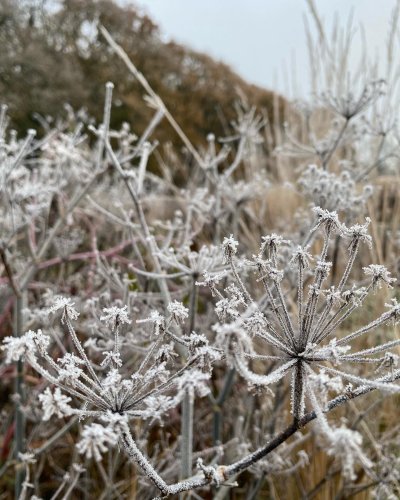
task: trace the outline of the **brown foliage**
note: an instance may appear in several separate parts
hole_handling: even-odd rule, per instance
[[[101,22],[124,49],[163,100],[192,141],[197,144],[203,143],[207,134],[226,135],[229,123],[235,116],[233,104],[238,98],[238,91],[249,99],[249,104],[264,108],[272,118],[272,96],[270,92],[247,83],[225,65],[173,42],[165,43],[160,38],[158,27],[146,16],[133,7],[122,7],[110,0],[63,0],[59,10],[48,9],[31,0],[16,3],[12,0],[0,0],[0,92],[3,102],[9,105],[14,127],[20,130],[37,125],[35,114],[54,117],[59,116],[67,102],[75,109],[86,107],[90,115],[97,120],[101,119],[104,83],[111,80],[116,86],[112,126],[119,126],[124,120],[132,124],[136,133],[141,133],[153,112],[142,104],[143,90],[112,52],[97,30],[96,23]],[[158,130],[157,138],[162,142],[177,139],[165,122]]]

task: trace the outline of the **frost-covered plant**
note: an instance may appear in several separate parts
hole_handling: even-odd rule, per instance
[[[388,310],[365,325],[349,332],[342,329],[352,314],[363,307],[367,298],[384,284],[390,287],[394,280],[383,265],[371,265],[363,269],[367,279],[365,286],[357,286],[349,279],[361,244],[372,245],[367,230],[369,220],[363,225],[357,224],[349,228],[339,221],[337,214],[318,207],[314,209],[317,220],[312,232],[321,231],[323,238],[322,252],[313,257],[308,250],[299,246],[293,252],[291,263],[297,274],[297,296],[296,307],[291,306],[291,288],[284,287],[284,278],[290,270],[280,268],[278,262],[279,247],[289,243],[276,235],[264,238],[259,254],[243,264],[256,270],[257,279],[264,286],[264,295],[258,302],[239,275],[236,254],[239,243],[231,236],[222,243],[225,262],[229,264],[234,280],[223,292],[213,289],[218,298],[216,310],[221,322],[215,326],[217,345],[224,350],[227,362],[238,371],[251,387],[266,388],[287,376],[291,376],[291,410],[295,423],[301,422],[307,407],[316,413],[326,437],[330,443],[330,453],[343,458],[343,469],[349,478],[354,478],[354,462],[360,462],[365,466],[371,465],[360,450],[361,436],[348,429],[331,427],[323,413],[327,410],[327,390],[335,390],[344,401],[353,389],[343,388],[338,378],[358,387],[375,388],[397,393],[400,388],[395,382],[400,376],[399,369],[392,369],[386,376],[367,378],[357,371],[357,366],[380,366],[396,354],[387,352],[400,344],[398,339],[375,343],[373,347],[361,349],[353,344],[354,340],[380,329],[383,325],[398,322],[400,317],[400,307],[396,300],[386,306]],[[332,263],[328,260],[331,240],[335,234],[348,241],[348,259],[342,275],[336,284],[327,284]],[[273,366],[268,374],[259,374],[250,367],[252,361]],[[268,351],[259,353],[257,347],[262,340]],[[316,264],[311,267],[312,259]]]
[[[107,489],[103,494],[120,496],[128,481],[138,487],[137,496],[145,499],[155,491],[150,482],[124,477],[116,466],[120,447],[146,473],[164,496],[209,485],[234,486],[227,481],[247,469],[258,478],[255,486],[250,473],[245,482],[254,486],[248,496],[255,498],[265,478],[298,472],[311,475],[302,444],[315,439],[331,457],[332,469],[343,474],[344,485],[360,480],[360,464],[376,486],[377,499],[397,494],[396,456],[398,443],[379,455],[362,448],[363,428],[326,418],[327,412],[379,387],[387,393],[398,391],[397,339],[383,341],[384,325],[399,318],[398,302],[388,302],[385,314],[376,313],[382,308],[380,286],[396,286],[381,254],[376,265],[366,266],[361,243],[371,244],[367,223],[346,227],[332,210],[337,210],[345,224],[378,208],[364,179],[397,168],[398,141],[390,77],[383,97],[383,83],[374,74],[359,72],[360,79],[345,78],[336,65],[343,54],[321,34],[320,49],[314,53],[325,81],[315,86],[311,100],[297,108],[275,96],[273,124],[269,113],[255,111],[243,97],[226,138],[208,134],[206,148],[197,150],[155,92],[111,38],[107,40],[142,86],[154,115],[140,138],[125,123],[117,131],[110,128],[113,84],[107,84],[103,123],[95,125],[69,109],[69,118],[38,140],[32,131],[22,140],[6,129],[6,108],[0,114],[1,246],[1,326],[9,330],[12,309],[15,317],[14,337],[4,339],[5,363],[16,363],[16,414],[3,441],[15,431],[14,457],[18,462],[17,475],[29,465],[34,474],[35,493],[40,492],[41,459],[37,467],[18,452],[25,449],[24,436],[38,459],[81,417],[88,421],[77,430],[75,454],[63,447],[67,459],[85,458],[87,485],[98,481],[90,469],[96,466]],[[171,146],[161,148],[151,136],[162,119],[168,121],[186,146],[183,155]],[[61,490],[70,482],[65,497],[72,493],[82,471],[80,465],[57,465]],[[42,380],[24,392],[24,359],[34,367]],[[274,221],[286,234],[264,236],[258,253],[250,260],[239,258],[243,249],[251,254]],[[301,190],[275,202],[280,181],[297,182]],[[294,214],[292,223],[281,216],[287,201]],[[291,416],[286,410],[284,394],[292,387]],[[366,314],[377,318],[362,327],[356,327]],[[49,311],[61,316],[61,325],[48,319]],[[318,425],[308,434],[305,425],[316,418]],[[199,456],[199,473],[192,477],[192,465]],[[88,142],[84,127],[88,121],[93,145]],[[311,218],[303,206],[310,201],[314,208]],[[375,419],[375,435],[381,437],[380,420]],[[13,372],[10,366],[4,366],[4,380]],[[160,168],[147,170],[149,158]],[[281,126],[281,105],[288,123]],[[216,446],[208,449],[211,433]],[[210,379],[211,367],[217,362],[217,369]],[[2,471],[14,463],[9,457]],[[246,382],[258,391],[247,392]],[[39,434],[44,444],[35,448]],[[42,390],[46,378],[52,386]],[[269,217],[275,209],[279,218]]]
[[[193,488],[195,484],[183,482],[168,486],[155,470],[137,446],[129,428],[129,422],[136,420],[159,419],[182,401],[188,390],[193,399],[196,393],[204,397],[209,391],[208,385],[210,362],[220,358],[219,353],[210,347],[205,337],[197,334],[181,339],[176,338],[171,329],[171,324],[184,322],[188,314],[184,305],[174,300],[168,307],[169,319],[154,311],[146,321],[153,323],[157,339],[149,348],[137,368],[130,376],[126,376],[119,347],[119,330],[121,325],[131,323],[125,307],[121,308],[115,306],[103,309],[104,315],[100,318],[114,331],[114,351],[104,352],[99,371],[88,357],[72,323],[79,315],[70,298],[57,297],[54,304],[48,309],[48,314],[61,313],[61,323],[65,325],[75,347],[76,354],[68,353],[54,361],[48,351],[51,339],[40,331],[29,331],[19,338],[7,337],[2,347],[5,351],[9,362],[24,359],[45,379],[56,387],[53,393],[48,387],[39,397],[43,410],[43,420],[48,420],[53,416],[62,417],[77,415],[81,419],[91,418],[101,421],[85,425],[76,449],[88,459],[102,460],[102,454],[117,443],[121,443],[129,457],[136,463],[165,496]],[[165,339],[178,341],[189,349],[190,356],[185,365],[171,373],[168,367],[175,353],[171,344],[164,344]],[[199,368],[207,368],[205,372]]]
[[[327,210],[332,211],[340,207],[340,210],[346,213],[349,218],[354,217],[364,211],[365,204],[372,193],[372,186],[364,186],[361,193],[358,192],[356,185],[349,172],[343,171],[338,175],[319,168],[315,165],[309,165],[303,172],[298,180],[298,184],[301,190],[313,204]]]
[[[305,160],[309,163],[317,163],[321,170],[329,172],[329,176],[315,175],[315,171],[301,173],[302,181],[310,183],[310,188],[304,191],[310,196],[310,190],[319,190],[314,194],[323,196],[322,201],[315,204],[331,210],[339,207],[325,205],[332,194],[332,185],[324,182],[328,179],[345,189],[344,199],[349,203],[349,181],[355,182],[356,197],[363,193],[364,181],[384,172],[390,174],[396,173],[399,154],[398,122],[392,111],[397,108],[399,98],[398,89],[398,76],[394,62],[398,49],[398,35],[399,9],[397,3],[393,10],[387,45],[386,60],[375,61],[365,56],[369,52],[365,38],[360,40],[364,56],[355,55],[352,44],[354,32],[351,16],[346,27],[340,27],[337,17],[330,31],[318,13],[317,4],[314,0],[307,0],[310,12],[311,26],[306,25],[310,65],[309,91],[304,95],[295,95],[295,111],[290,113],[284,125],[283,134],[277,136],[276,152],[281,164],[287,163],[284,158],[295,158],[297,163],[289,162],[298,170]],[[342,179],[342,173],[349,178]]]

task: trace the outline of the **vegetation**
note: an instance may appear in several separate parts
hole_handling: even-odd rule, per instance
[[[245,95],[251,105],[255,105],[272,116],[272,93],[248,84],[225,65],[173,42],[162,42],[158,27],[146,16],[133,7],[123,7],[110,0],[63,0],[52,7],[44,2],[0,0],[0,41],[2,48],[0,59],[0,91],[3,101],[7,103],[12,124],[20,131],[40,125],[47,126],[44,121],[61,116],[64,104],[68,103],[75,111],[85,107],[90,117],[101,120],[101,103],[104,99],[104,84],[111,80],[115,83],[114,106],[111,127],[120,127],[123,121],[134,124],[136,134],[143,132],[153,112],[142,104],[143,90],[135,79],[127,73],[123,64],[115,57],[96,27],[99,22],[106,26],[112,36],[124,49],[163,100],[193,142],[204,145],[206,134],[211,130],[219,136],[225,135],[235,114],[232,105],[240,95]],[[156,138],[163,144],[167,141],[178,142],[168,127],[162,126],[157,129]]]
[[[111,30],[107,15],[124,12],[123,26],[128,12],[115,6],[85,33],[96,38],[88,60],[97,55],[96,70],[112,71],[102,59],[113,63],[112,81],[105,84],[104,103],[97,102],[96,119],[74,106],[54,122],[40,120],[40,134],[31,128],[19,137],[10,127],[13,116],[4,104],[0,110],[0,314],[1,342],[0,485],[2,498],[113,498],[208,498],[212,499],[317,498],[393,499],[400,497],[398,412],[400,385],[398,322],[400,318],[398,287],[400,216],[399,176],[400,143],[396,115],[399,72],[393,65],[398,48],[400,1],[394,10],[388,38],[388,70],[381,75],[364,58],[355,70],[350,63],[351,34],[335,25],[329,38],[312,1],[308,1],[317,31],[309,32],[313,94],[309,101],[289,103],[273,97],[274,117],[254,108],[243,94],[233,107],[235,115],[220,138],[221,120],[201,131],[193,121],[188,126],[163,91],[165,85],[139,71],[125,35]],[[57,42],[57,30],[43,27],[61,16],[91,18],[70,1],[52,14],[21,4],[19,26],[43,26],[38,31]],[[136,102],[135,113],[143,113],[143,123],[120,123],[121,81],[145,98]],[[64,22],[58,32],[71,29],[72,51],[60,34],[60,44],[67,57],[87,49],[77,24]],[[18,102],[17,88],[7,87],[12,102]],[[144,34],[156,28],[146,19]],[[173,136],[175,146],[158,142]],[[86,4],[97,11],[107,3]],[[59,89],[53,87],[48,96],[50,103]],[[151,36],[142,47],[151,51]],[[84,92],[97,86],[91,80]]]

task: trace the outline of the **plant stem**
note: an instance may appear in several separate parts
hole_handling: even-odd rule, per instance
[[[15,447],[14,452],[17,463],[19,462],[19,454],[24,452],[25,442],[24,443],[25,420],[22,408],[24,400],[24,363],[20,359],[16,364],[15,393],[18,399],[17,399],[15,411]],[[14,336],[18,338],[23,330],[23,295],[19,295],[15,297],[14,326]],[[15,498],[19,498],[20,496],[25,475],[25,471],[23,467],[17,466],[15,481]]]
[[[215,402],[214,408],[213,419],[213,442],[215,446],[221,443],[222,425],[222,413],[223,405],[225,401],[228,396],[233,385],[234,379],[236,372],[236,368],[231,368],[227,374],[225,379],[224,384]]]
[[[184,398],[182,402],[181,442],[181,455],[182,459],[181,468],[181,475],[182,479],[190,477],[192,473],[193,449],[193,426],[194,404],[194,396],[192,388],[191,390],[186,390]],[[189,335],[194,330],[196,317],[197,305],[197,300],[198,296],[196,282],[198,276],[193,274],[190,297],[189,312]]]
[[[182,479],[190,477],[192,473],[193,447],[193,431],[194,395],[192,389],[187,389],[182,402],[182,411],[181,434],[181,475]]]

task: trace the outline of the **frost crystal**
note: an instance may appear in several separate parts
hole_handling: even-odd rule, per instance
[[[94,423],[85,426],[81,434],[81,440],[75,445],[79,453],[84,455],[87,460],[93,458],[98,462],[102,460],[102,454],[108,451],[109,447],[115,446],[117,442],[118,436],[113,430],[98,423]]]
[[[345,227],[339,222],[338,215],[336,211],[331,211],[323,209],[319,207],[314,207],[313,210],[317,217],[317,221],[316,225],[312,228],[311,233],[321,226],[324,226],[326,231],[336,231],[342,233]]]
[[[151,311],[150,316],[147,318],[135,321],[139,324],[142,323],[153,323],[154,327],[154,334],[157,336],[164,333],[165,331],[165,318],[157,311]]]
[[[184,323],[185,319],[187,319],[189,314],[189,309],[187,308],[181,303],[175,300],[169,304],[167,308],[168,310],[171,314],[172,319],[177,323]]]
[[[372,463],[363,452],[361,447],[362,443],[362,438],[361,434],[344,427],[331,429],[331,434],[329,438],[330,444],[328,454],[333,456],[341,462],[343,469],[343,473],[346,478],[350,480],[356,480],[355,467],[358,463],[367,469],[371,468],[373,465]]]
[[[272,253],[276,253],[277,249],[282,245],[287,245],[291,242],[289,240],[285,240],[282,236],[273,233],[270,235],[264,236],[261,238],[262,242],[260,248],[260,253],[262,254],[267,248],[270,253],[270,257]]]
[[[43,409],[44,413],[43,416],[43,420],[46,421],[50,419],[53,414],[60,418],[70,415],[72,408],[68,404],[72,399],[62,394],[60,388],[57,387],[53,394],[50,389],[51,388],[46,388],[43,394],[39,394],[39,399],[42,404]]]
[[[111,389],[112,390],[113,389],[117,390],[122,378],[117,369],[116,370],[115,368],[110,370],[107,374],[107,376],[103,379],[102,383],[103,389],[103,393],[105,393]]]
[[[117,366],[120,367],[122,366],[122,361],[119,352],[111,351],[105,351],[102,353],[104,357],[105,356],[103,361],[101,362],[101,366],[105,367],[108,366],[113,363]]]
[[[371,221],[371,218],[366,218],[366,224],[356,224],[347,229],[346,230],[346,236],[350,238],[351,242],[349,248],[354,249],[356,245],[360,242],[366,243],[369,248],[372,248],[372,237],[368,233],[368,227]]]
[[[178,390],[178,393],[183,393],[185,390],[196,391],[199,397],[203,397],[209,394],[210,390],[208,386],[208,382],[210,378],[210,374],[201,371],[196,369],[192,369],[194,370],[187,371],[180,377],[178,378],[176,382]]]
[[[366,189],[359,195],[356,184],[347,171],[345,171],[338,175],[327,171],[314,165],[309,165],[302,174],[298,181],[301,190],[308,198],[312,200],[313,204],[327,210],[334,210],[338,207],[354,215],[360,212],[363,208],[368,198],[371,194],[370,190]]]
[[[48,314],[56,313],[54,312],[61,310],[63,311],[62,316],[61,322],[64,323],[67,316],[70,320],[75,320],[78,318],[79,314],[74,307],[75,303],[70,298],[59,296],[55,297],[55,302],[48,310]]]
[[[376,264],[371,264],[367,267],[362,267],[365,274],[372,277],[372,284],[374,288],[381,288],[381,282],[384,282],[387,286],[392,287],[392,283],[396,281],[396,279],[390,277],[390,273],[385,266]]]
[[[42,351],[46,349],[50,342],[50,337],[43,335],[41,329],[36,332],[30,330],[20,337],[5,337],[1,349],[6,352],[6,363],[11,363],[23,358],[29,353],[33,355],[38,349]]]
[[[229,263],[234,255],[237,253],[237,248],[239,244],[237,240],[236,241],[231,233],[230,237],[225,237],[223,241],[222,246],[224,254],[224,263]]]
[[[101,315],[100,320],[105,322],[106,325],[110,326],[114,329],[118,327],[121,324],[131,324],[131,320],[129,318],[127,310],[127,305],[121,308],[114,306],[108,308],[104,308],[103,311],[106,314],[102,316]]]
[[[298,265],[303,269],[305,269],[309,267],[310,263],[313,259],[312,255],[308,252],[308,247],[305,248],[299,245],[298,244],[292,255],[292,257],[290,261],[289,260],[289,265],[293,266]]]
[[[82,365],[84,364],[83,360],[71,353],[67,353],[62,357],[57,360],[60,366],[58,379],[60,382],[67,381],[73,385],[76,385],[76,381],[78,380],[82,373],[82,369],[77,365]]]

